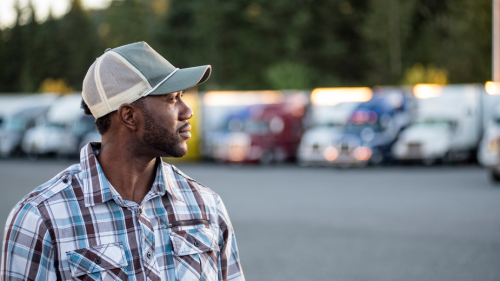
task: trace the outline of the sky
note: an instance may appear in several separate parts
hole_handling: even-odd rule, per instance
[[[51,9],[53,14],[56,17],[63,15],[68,11],[70,4],[73,0],[31,0],[36,11],[36,16],[38,21],[42,21],[47,18]],[[14,25],[16,18],[16,12],[14,8],[14,4],[18,1],[20,2],[21,7],[26,7],[30,0],[4,0],[0,0],[0,28],[10,27]],[[82,0],[83,7],[87,9],[98,9],[107,7],[112,0]]]

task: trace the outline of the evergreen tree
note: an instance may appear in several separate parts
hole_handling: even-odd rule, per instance
[[[156,17],[154,17],[150,6],[146,5],[145,1],[137,0],[124,0],[122,1],[112,1],[110,7],[103,13],[103,21],[99,26],[103,43],[106,47],[112,48],[140,41],[151,42],[152,37],[151,35],[156,28],[155,21]]]
[[[404,59],[409,55],[408,48],[411,45],[414,38],[411,38],[412,24],[412,19],[416,9],[416,0],[371,0],[362,29],[366,43],[363,50],[371,62],[367,65],[370,69],[370,74],[368,78],[374,83],[381,84],[387,84],[396,83],[402,78],[404,67]]]
[[[214,69],[212,78],[200,88],[246,90],[296,88],[304,89],[313,87],[388,84],[395,84],[407,79],[417,65],[439,70],[443,79],[453,83],[483,82],[491,78],[491,0],[236,0],[232,1],[214,0],[130,0],[112,1],[108,8],[100,11],[84,11],[79,0],[73,0],[70,11],[58,20],[50,16],[42,23],[37,23],[31,4],[22,9],[16,0],[17,21],[13,27],[0,30],[0,92],[37,91],[46,79],[63,80],[73,89],[80,90],[84,76],[89,67],[105,49],[139,41],[146,41],[178,67],[211,64]]]
[[[2,63],[0,68],[1,78],[0,88],[2,92],[21,92],[20,83],[20,74],[23,68],[25,39],[23,36],[23,28],[21,25],[22,10],[18,1],[16,1],[15,6],[17,16],[15,25],[11,28],[3,31]]]
[[[327,86],[338,85],[339,81],[343,80],[349,83],[362,79],[365,71],[359,67],[364,61],[363,55],[359,57],[361,37],[358,31],[359,21],[366,6],[363,0],[342,1],[334,0],[325,0],[320,3],[304,0],[248,1],[194,0],[173,2],[158,37],[163,54],[178,60],[180,65],[212,64],[214,68],[214,75],[207,84],[207,88],[262,89],[273,87],[270,76],[277,77],[282,75],[274,75],[284,65],[295,65],[294,69],[307,76],[304,80],[309,85],[317,84]],[[282,74],[292,78],[295,74],[287,70]]]
[[[74,0],[70,10],[64,17],[59,20],[59,30],[62,41],[60,50],[58,55],[62,63],[61,67],[58,71],[60,76],[55,78],[65,78],[69,86],[76,90],[81,90],[83,79],[88,69],[98,56],[104,52],[97,35],[96,28],[90,20],[88,15],[83,9],[81,5],[81,0]]]
[[[19,90],[23,92],[36,92],[45,75],[44,70],[44,65],[40,63],[40,58],[45,57],[45,47],[44,45],[46,41],[40,32],[40,27],[35,18],[35,12],[32,3],[29,2],[26,13],[28,14],[28,20],[26,24],[22,26],[22,36],[24,44],[22,50],[23,53],[22,68],[19,74]]]

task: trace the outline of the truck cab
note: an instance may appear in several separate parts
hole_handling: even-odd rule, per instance
[[[392,88],[376,88],[371,98],[367,102],[356,103],[349,110],[344,112],[343,124],[332,126],[328,129],[319,127],[308,130],[303,138],[299,152],[301,164],[306,165],[313,162],[317,164],[336,166],[363,166],[369,163],[378,164],[391,160],[390,149],[402,129],[409,124],[411,117],[411,101],[407,94],[402,89]]]
[[[428,166],[438,161],[448,162],[465,160],[471,157],[479,142],[481,130],[480,96],[482,92],[480,87],[473,85],[432,86],[428,91],[433,90],[432,94],[419,93],[417,84],[415,92],[417,99],[417,111],[416,122],[403,131],[392,149],[394,157],[399,160],[419,160]]]
[[[331,106],[313,105],[309,114],[312,124],[305,132],[301,140],[298,152],[298,164],[301,166],[323,166],[331,164],[325,157],[325,151],[331,144],[338,141],[344,130],[350,116],[353,111],[359,104],[359,102],[344,102]]]
[[[244,110],[228,116],[221,131],[213,134],[210,138],[212,155],[217,161],[227,163],[264,163],[294,161],[296,156],[296,151],[303,133],[303,122],[304,108],[291,103],[283,103],[281,104],[257,105],[251,106]]]
[[[500,106],[497,106],[494,112],[492,117],[487,124],[481,141],[479,145],[477,156],[479,163],[490,171],[491,179],[495,182],[500,182],[500,116]]]
[[[360,104],[352,113],[342,135],[341,135],[336,143],[332,143],[332,148],[336,150],[337,154],[330,162],[336,166],[364,166],[370,163],[375,164],[389,163],[392,159],[391,148],[404,128],[409,125],[411,118],[411,100],[402,89],[392,89],[388,90],[378,89],[371,100]]]

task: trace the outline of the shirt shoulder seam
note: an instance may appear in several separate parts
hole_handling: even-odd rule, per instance
[[[70,169],[76,165],[73,165],[59,173],[50,180],[43,184],[38,187],[48,184],[48,185],[38,191],[33,191],[27,195],[27,198],[23,200],[20,204],[24,204],[23,203],[32,205],[34,207],[38,208],[38,205],[46,201],[71,185],[71,180],[67,180],[67,183],[63,180],[78,174],[81,173],[81,170],[75,171]]]
[[[218,194],[212,190],[212,189],[198,181],[188,176],[178,169],[178,168],[171,164],[166,163],[166,164],[171,166],[173,171],[187,180],[191,181],[197,184],[202,187],[207,191],[218,197]]]

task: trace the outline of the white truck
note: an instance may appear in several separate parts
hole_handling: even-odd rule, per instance
[[[70,132],[71,127],[75,125],[78,121],[84,117],[84,111],[80,108],[81,98],[81,94],[71,94],[58,99],[52,104],[47,113],[46,122],[30,129],[25,134],[21,146],[23,151],[27,154],[30,159],[37,159],[39,155],[46,154],[56,154],[67,145],[72,145],[73,143]]]
[[[327,165],[331,165],[330,161],[326,159],[323,152],[331,143],[336,141],[342,136],[343,130],[352,112],[359,104],[359,102],[345,102],[333,106],[321,105],[312,105],[310,112],[310,116],[312,125],[304,134],[301,139],[301,142],[298,150],[297,157],[298,164],[302,166]]]
[[[478,162],[483,166],[490,170],[490,175],[493,182],[500,183],[500,93],[494,92],[483,96],[484,133],[478,149],[477,156]]]
[[[487,168],[491,171],[491,178],[496,182],[500,182],[500,169],[499,171],[500,149],[499,144],[500,138],[500,107],[498,107],[495,115],[491,119],[486,126],[484,134],[479,146],[477,157],[479,163],[483,166]]]
[[[416,97],[416,118],[414,123],[401,133],[399,138],[392,148],[393,158],[400,160],[420,160],[427,165],[431,165],[437,161],[447,162],[464,160],[469,158],[477,147],[481,137],[483,117],[481,100],[484,93],[484,85],[450,85],[446,86],[432,85],[425,85],[419,88],[417,84],[413,90]]]

